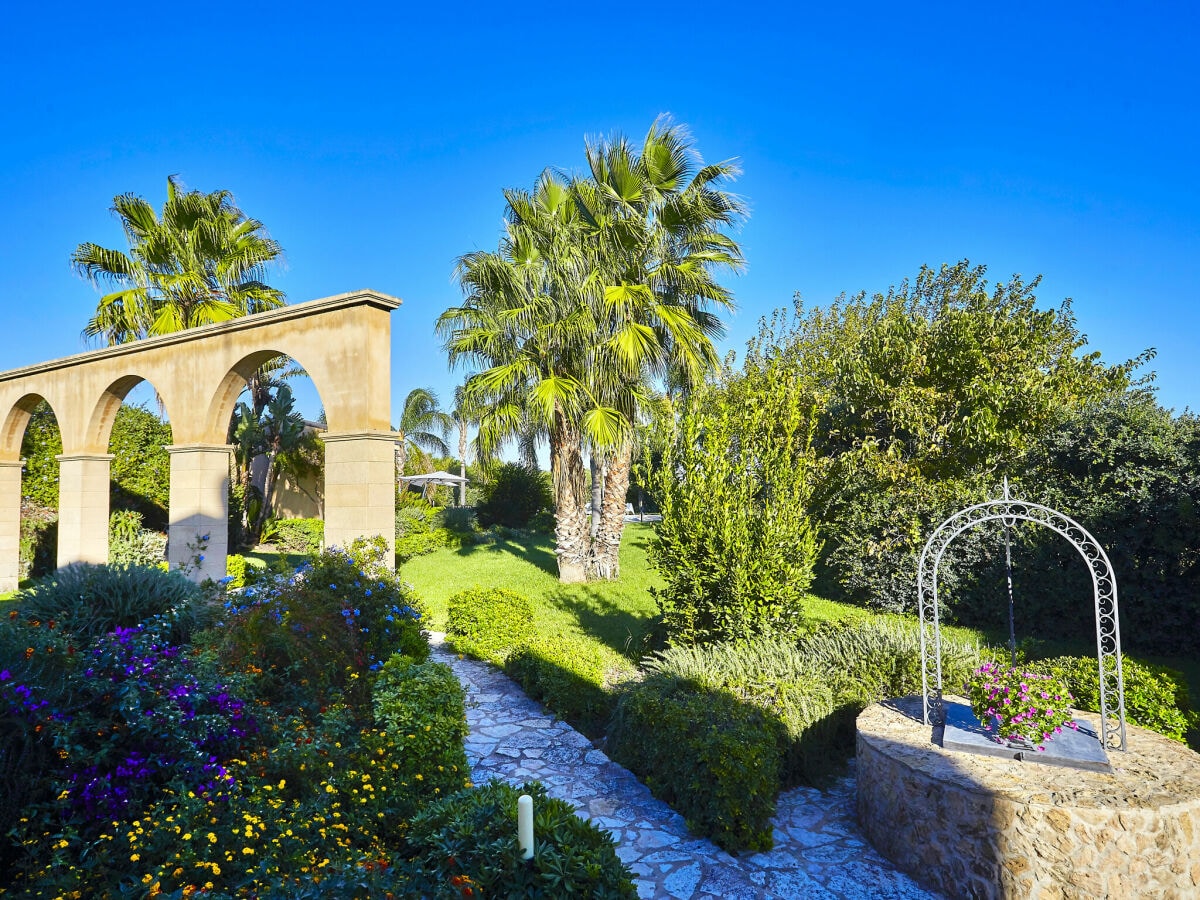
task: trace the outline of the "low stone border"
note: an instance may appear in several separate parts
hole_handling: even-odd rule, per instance
[[[1109,751],[1115,775],[951,752],[931,743],[931,728],[921,723],[921,699],[917,697],[869,706],[859,717],[857,743],[857,801],[859,824],[877,849],[918,880],[955,898],[1200,898],[1200,756],[1181,744],[1135,725],[1128,728],[1128,752]]]

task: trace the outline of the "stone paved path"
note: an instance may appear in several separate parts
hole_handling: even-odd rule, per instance
[[[852,773],[826,792],[801,787],[780,795],[775,823],[773,851],[733,857],[708,841],[689,835],[681,816],[653,796],[629,771],[612,762],[585,737],[525,696],[519,686],[489,664],[459,657],[440,645],[441,635],[433,635],[434,657],[450,665],[466,690],[470,733],[465,746],[476,784],[495,776],[514,785],[536,779],[545,785],[549,794],[573,804],[580,815],[613,834],[620,858],[633,870],[640,898],[708,900],[765,900],[769,898],[830,898],[838,900],[933,900],[938,896],[925,891],[874,851],[856,826],[854,808],[855,785]]]

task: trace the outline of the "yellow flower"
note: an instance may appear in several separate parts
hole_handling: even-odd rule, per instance
[[[206,835],[209,842],[214,844],[217,843],[217,837],[214,832],[210,832]]]
[[[191,832],[188,832],[183,835],[183,840],[189,840],[193,837]]]
[[[136,853],[135,853],[130,856],[130,860],[134,862],[139,861],[140,859],[140,854]]]
[[[242,852],[245,855],[252,855],[255,851],[249,847],[243,847]]]

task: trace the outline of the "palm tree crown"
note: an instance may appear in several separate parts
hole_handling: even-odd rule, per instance
[[[168,177],[167,198],[160,217],[146,200],[130,193],[115,196],[112,210],[119,218],[130,245],[129,254],[82,242],[71,255],[74,268],[94,283],[105,282],[118,288],[100,299],[96,312],[82,332],[86,339],[102,338],[108,346],[221,321],[282,306],[285,294],[264,282],[266,268],[283,254],[280,245],[270,238],[261,222],[244,216],[227,190],[208,193],[184,190],[176,176]]]

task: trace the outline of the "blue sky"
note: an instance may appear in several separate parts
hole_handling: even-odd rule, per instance
[[[813,305],[844,292],[884,290],[920,268],[965,258],[988,265],[991,279],[1044,274],[1039,296],[1047,307],[1071,296],[1080,327],[1110,363],[1155,346],[1160,402],[1177,410],[1200,407],[1200,115],[1199,12],[1185,4],[1043,4],[929,4],[608,6],[547,4],[477,10],[458,4],[134,4],[21,6],[7,9],[0,81],[5,137],[0,143],[0,310],[0,371],[74,353],[100,294],[69,269],[70,252],[82,240],[125,248],[110,208],[113,195],[131,190],[160,207],[172,172],[194,189],[230,189],[245,212],[262,220],[286,250],[287,266],[272,279],[294,303],[368,286],[404,298],[393,318],[393,409],[411,387],[428,386],[448,397],[456,380],[432,331],[435,318],[461,297],[451,275],[457,255],[497,245],[504,187],[530,186],[543,167],[579,168],[585,135],[642,135],[660,112],[688,125],[705,160],[737,158],[745,173],[734,186],[752,210],[740,233],[749,271],[730,281],[739,305],[724,348],[741,349],[759,319],[800,292]]]

